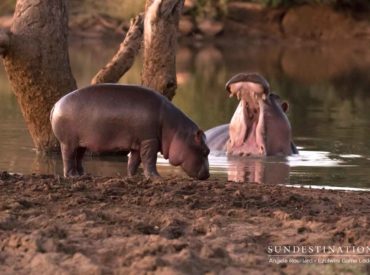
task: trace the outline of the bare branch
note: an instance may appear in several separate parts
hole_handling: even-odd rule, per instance
[[[0,30],[0,56],[5,56],[9,46],[10,42],[10,36],[8,31],[1,29]]]
[[[121,44],[119,49],[110,62],[98,72],[92,80],[92,84],[103,83],[114,83],[118,82],[121,77],[130,69],[133,64],[135,57],[138,53],[140,49],[143,38],[143,16],[144,15],[140,14],[131,21],[130,27],[124,40]]]

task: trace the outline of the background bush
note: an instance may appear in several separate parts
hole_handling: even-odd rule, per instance
[[[370,6],[370,0],[195,0],[196,6],[192,12],[195,17],[219,19],[227,15],[227,4],[230,2],[247,2],[260,3],[269,7],[286,7],[308,3],[313,4],[327,4],[332,5],[338,8],[347,9],[359,12],[368,11]],[[134,16],[144,10],[145,0],[108,0],[104,1],[98,0],[68,0],[71,14],[89,14],[94,13],[105,14],[112,17],[120,19],[128,19]],[[0,15],[9,14],[13,12],[16,0],[0,0]]]

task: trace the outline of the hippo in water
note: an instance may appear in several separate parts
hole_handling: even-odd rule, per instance
[[[212,151],[226,151],[227,155],[244,156],[267,156],[278,155],[285,156],[298,153],[298,152],[292,140],[291,127],[288,119],[286,115],[288,108],[288,103],[281,100],[279,96],[270,92],[270,85],[261,75],[254,73],[240,73],[231,78],[226,85],[226,89],[229,93],[231,97],[235,95],[240,101],[238,106],[229,124],[218,126],[206,131],[207,144]]]
[[[208,158],[209,150],[205,142],[205,136],[195,123],[171,103],[168,99],[156,92],[147,88],[133,85],[99,84],[80,89],[70,93],[61,98],[53,107],[50,117],[53,131],[60,143],[64,168],[64,176],[75,176],[83,174],[82,160],[84,153],[87,149],[93,152],[118,151],[130,151],[130,156],[128,162],[128,172],[129,176],[135,175],[141,162],[143,163],[144,173],[147,178],[159,178],[156,167],[157,153],[161,152],[165,159],[169,159],[170,164],[181,167],[190,176],[202,180],[209,178],[209,169]]]

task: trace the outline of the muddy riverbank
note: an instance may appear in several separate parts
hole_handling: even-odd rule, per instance
[[[303,189],[250,183],[235,183],[218,180],[198,181],[182,178],[166,178],[161,184],[155,184],[138,177],[133,179],[84,176],[73,180],[47,175],[11,175],[3,171],[0,175],[0,274],[132,274],[155,273],[178,274],[244,274],[248,273],[259,274],[289,273],[294,274],[325,274],[345,272],[365,273],[369,271],[370,265],[365,263],[349,264],[301,264],[273,263],[268,253],[268,247],[273,245],[322,246],[370,246],[369,205],[369,193]],[[354,257],[359,263],[363,256]]]

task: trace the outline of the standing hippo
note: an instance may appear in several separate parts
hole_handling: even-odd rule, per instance
[[[99,84],[77,90],[66,95],[57,102],[51,112],[51,122],[53,131],[60,143],[64,168],[64,176],[74,176],[83,174],[82,159],[86,148],[93,152],[112,151],[130,151],[131,154],[128,161],[128,176],[136,175],[138,166],[143,163],[144,173],[147,178],[155,178],[159,177],[156,167],[157,153],[161,152],[165,159],[169,159],[170,164],[176,166],[180,165],[189,176],[203,180],[209,178],[209,169],[208,158],[209,150],[205,142],[205,136],[198,126],[176,107],[165,97],[147,88],[131,85],[105,84]]]
[[[236,95],[240,102],[231,120],[230,124],[221,125],[206,131],[207,143],[211,150],[216,151],[226,151],[227,155],[248,156],[263,156],[280,155],[285,156],[298,153],[292,139],[290,123],[286,115],[288,108],[288,103],[281,101],[279,96],[270,92],[270,85],[261,75],[254,73],[240,73],[230,79],[226,85],[226,89],[229,93],[231,97]]]

